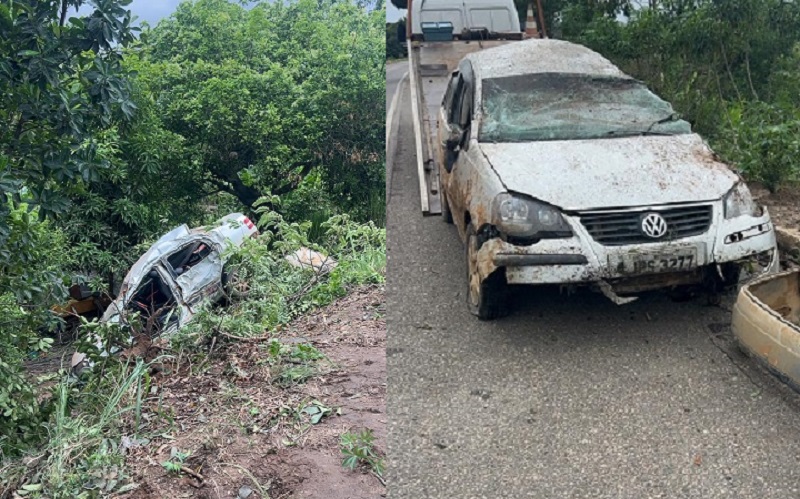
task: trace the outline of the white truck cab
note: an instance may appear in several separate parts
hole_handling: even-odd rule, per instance
[[[423,25],[430,23],[452,23],[452,33],[455,38],[461,38],[465,32],[480,30],[497,34],[519,34],[521,30],[516,8],[512,0],[414,0],[411,5],[412,39],[417,40],[423,40]]]

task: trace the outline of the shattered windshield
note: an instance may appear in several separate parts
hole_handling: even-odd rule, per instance
[[[484,79],[482,91],[483,117],[479,137],[481,142],[505,142],[594,139],[639,135],[671,135],[691,133],[690,124],[679,119],[670,105],[648,90],[645,85],[635,80],[610,77],[575,74],[543,73]]]

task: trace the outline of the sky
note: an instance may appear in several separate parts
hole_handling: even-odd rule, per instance
[[[133,0],[131,4],[125,8],[131,10],[134,16],[138,17],[137,23],[147,21],[151,26],[155,26],[160,20],[167,17],[174,11],[181,0]],[[79,12],[82,14],[87,14],[93,11],[93,7],[85,5]]]
[[[400,19],[406,16],[406,9],[401,10],[396,8],[391,2],[392,1],[387,1],[387,22],[395,22]]]
[[[151,26],[155,26],[160,20],[167,17],[174,12],[181,0],[135,0],[126,8],[132,11],[133,15],[139,18],[137,22],[147,21]],[[397,9],[390,1],[387,1],[387,22],[394,22],[406,16],[406,10]],[[85,5],[79,12],[83,14],[89,14],[93,9],[89,6]]]

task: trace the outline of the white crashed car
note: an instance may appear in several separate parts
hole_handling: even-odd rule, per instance
[[[123,282],[118,296],[105,312],[101,321],[115,323],[125,323],[136,311],[150,332],[160,334],[173,332],[191,320],[196,311],[197,306],[203,302],[215,302],[225,295],[225,284],[230,277],[225,266],[224,252],[230,245],[237,246],[259,233],[254,223],[241,213],[235,213],[226,216],[210,227],[190,229],[185,225],[175,228],[160,238],[131,268]]]
[[[768,211],[754,201],[746,185],[664,101],[601,56],[585,47],[558,40],[530,40],[472,53],[463,59],[451,79],[438,115],[438,155],[444,219],[454,222],[466,246],[469,309],[482,319],[494,319],[506,311],[508,284],[594,285],[619,304],[631,299],[619,297],[647,290],[705,283],[714,289],[738,283],[740,270],[754,268],[773,273],[778,267],[776,238]]]

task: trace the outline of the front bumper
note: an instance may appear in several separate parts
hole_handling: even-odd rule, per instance
[[[594,240],[576,217],[565,216],[575,235],[571,238],[543,240],[527,246],[514,245],[498,238],[488,240],[478,252],[479,270],[483,279],[498,268],[505,268],[507,282],[511,284],[588,284],[603,281],[616,281],[640,278],[653,283],[651,287],[659,287],[659,276],[664,277],[665,284],[703,279],[702,269],[717,265],[750,261],[756,257],[770,260],[762,272],[778,271],[778,257],[774,230],[767,211],[760,217],[745,216],[727,220],[722,215],[721,206],[715,206],[715,214],[707,233],[672,241],[618,246],[604,246]],[[632,272],[617,263],[621,260],[642,254],[655,255],[685,254],[687,251],[697,256],[690,267],[682,267],[680,272]]]

